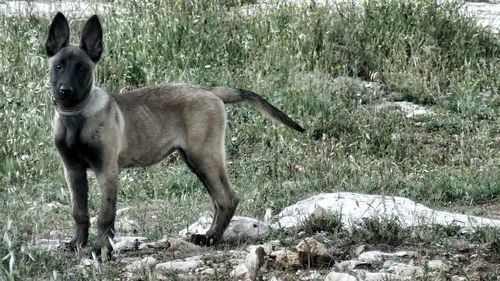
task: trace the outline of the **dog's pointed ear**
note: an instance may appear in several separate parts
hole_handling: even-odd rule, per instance
[[[99,60],[103,51],[103,34],[101,25],[98,16],[94,15],[88,19],[84,26],[80,43],[80,48],[86,52],[93,62],[97,63]]]
[[[68,46],[70,37],[70,30],[68,22],[65,17],[62,13],[58,12],[50,25],[47,40],[45,45],[47,57],[52,57],[64,47]]]

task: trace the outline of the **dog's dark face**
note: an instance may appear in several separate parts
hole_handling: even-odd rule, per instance
[[[79,105],[89,94],[93,84],[93,76],[95,65],[99,60],[102,53],[102,29],[99,20],[97,16],[93,16],[88,20],[83,29],[80,45],[78,46],[69,45],[70,32],[68,23],[63,14],[58,13],[54,18],[50,26],[46,44],[46,52],[50,63],[50,81],[52,88],[54,102],[61,108],[71,108]]]

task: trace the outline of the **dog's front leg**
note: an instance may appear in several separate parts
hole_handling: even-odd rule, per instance
[[[94,246],[94,250],[99,256],[101,251],[104,246],[108,251],[108,255],[111,256],[112,250],[111,240],[114,236],[114,225],[116,213],[117,188],[118,182],[118,167],[109,167],[101,171],[96,172],[97,179],[99,183],[101,191],[101,204],[98,216],[97,223],[98,232],[97,236],[97,240]]]
[[[86,169],[78,165],[73,165],[66,162],[64,166],[64,169],[66,181],[71,193],[72,205],[72,213],[75,223],[75,233],[73,238],[67,245],[68,248],[72,250],[76,250],[87,245],[90,223],[88,209],[88,185]]]

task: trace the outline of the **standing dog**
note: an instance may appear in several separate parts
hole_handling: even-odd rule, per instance
[[[58,13],[50,24],[46,45],[46,53],[49,59],[52,96],[56,109],[53,126],[55,145],[63,161],[66,181],[72,196],[72,213],[76,226],[74,238],[68,244],[73,249],[86,245],[89,231],[87,168],[94,171],[102,193],[100,210],[97,221],[98,235],[94,248],[99,253],[102,246],[112,250],[110,240],[114,235],[114,227],[119,173],[122,168],[150,165],[159,162],[175,150],[179,151],[186,163],[202,182],[213,200],[215,212],[211,228],[203,235],[198,234],[191,237],[193,243],[201,245],[212,245],[220,240],[234,213],[239,201],[226,175],[224,143],[225,133],[225,114],[224,103],[246,102],[272,118],[300,132],[305,130],[257,94],[243,89],[209,88],[183,84],[169,84],[133,90],[119,95],[110,95],[93,85],[94,71],[103,51],[103,37],[101,25],[97,16],[90,17],[84,26],[79,46],[69,44],[69,25],[63,14]]]

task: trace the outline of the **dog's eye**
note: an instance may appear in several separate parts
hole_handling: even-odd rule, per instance
[[[86,68],[82,66],[79,66],[78,69],[79,72],[82,73],[86,71]]]
[[[55,67],[55,69],[60,70],[62,69],[62,65],[60,64],[56,64]]]

